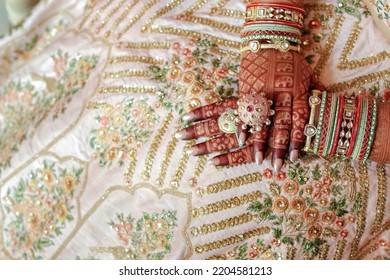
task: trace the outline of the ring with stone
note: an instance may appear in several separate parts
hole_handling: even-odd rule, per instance
[[[221,131],[228,134],[237,133],[238,129],[236,122],[235,110],[230,108],[229,108],[223,113],[222,113],[218,119],[218,125]]]
[[[249,125],[251,134],[255,131],[261,131],[264,125],[270,125],[272,120],[268,119],[275,114],[275,111],[271,109],[273,102],[267,98],[265,92],[257,93],[253,92],[248,94],[243,95],[237,102],[238,108],[235,112],[236,116],[236,122],[242,121],[242,128],[247,129]]]

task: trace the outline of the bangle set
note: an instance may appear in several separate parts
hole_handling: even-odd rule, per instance
[[[377,116],[377,101],[373,98],[369,96],[347,97],[335,94],[329,94],[324,91],[320,99],[320,91],[314,90],[311,97],[309,99],[309,103],[311,110],[309,119],[309,123],[305,126],[306,144],[303,151],[312,152],[322,157],[332,156],[336,155],[342,158],[349,157],[356,160],[365,162],[369,157],[374,140]],[[315,116],[318,116],[318,123],[315,125]],[[314,143],[311,142],[314,137]]]
[[[300,51],[301,36],[301,32],[303,24],[303,19],[304,11],[302,8],[295,6],[283,4],[269,3],[255,3],[247,5],[246,18],[243,30],[241,34],[241,39],[242,45],[241,52],[249,51],[256,52],[262,49],[275,49],[282,52],[293,51]],[[265,40],[271,41],[266,43],[261,42]]]

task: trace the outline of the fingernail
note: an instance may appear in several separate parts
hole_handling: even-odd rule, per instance
[[[183,115],[182,119],[184,120],[182,121],[187,121],[191,120],[192,116],[189,114],[185,114],[186,115]]]
[[[183,136],[184,135],[180,132],[178,132],[175,134],[175,138],[177,139],[181,139]]]
[[[261,152],[256,152],[255,157],[256,164],[261,165],[263,162],[263,153]]]
[[[213,159],[209,159],[207,162],[208,165],[218,165],[219,163],[219,159],[217,158],[211,158]]]
[[[238,141],[239,147],[243,147],[243,146],[245,142],[244,140],[240,139],[238,139]]]
[[[242,132],[241,132],[239,136],[238,142],[240,147],[242,147],[244,145],[246,138],[246,134]]]
[[[274,171],[277,172],[281,171],[282,166],[283,164],[283,160],[281,159],[276,159],[274,162]]]
[[[188,148],[186,151],[187,154],[189,155],[193,154],[194,150],[192,148]]]
[[[290,159],[292,162],[296,162],[294,161],[298,160],[299,155],[299,151],[295,149],[296,150],[292,150],[290,153]]]

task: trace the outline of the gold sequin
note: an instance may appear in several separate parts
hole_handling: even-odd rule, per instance
[[[173,117],[172,113],[168,113],[165,118],[156,134],[156,135],[147,154],[142,175],[142,177],[145,181],[150,179],[150,172],[151,172],[154,161],[163,137],[165,134],[167,130],[169,125],[173,119]]]
[[[380,227],[383,221],[387,204],[386,205],[387,191],[387,182],[386,169],[384,164],[378,164],[377,167],[378,186],[377,203],[375,214],[375,219],[373,225],[373,230],[374,230]]]
[[[129,85],[115,85],[117,86],[113,86],[103,87],[99,88],[99,93],[101,94],[114,93],[139,93],[152,94],[156,94],[157,92],[157,87],[153,86],[149,86]]]
[[[207,194],[217,193],[220,192],[232,189],[233,188],[237,188],[246,184],[249,184],[261,181],[262,180],[262,176],[259,172],[255,172],[255,173],[248,174],[237,177],[232,179],[226,180],[211,184],[205,187],[205,190]]]
[[[195,141],[193,140],[187,142],[184,148],[178,164],[174,174],[173,178],[170,183],[170,187],[174,189],[176,189],[179,187],[181,179],[187,166],[188,160],[189,162],[190,157],[186,152],[188,148],[195,144]]]
[[[219,240],[211,242],[201,245],[196,245],[194,251],[199,254],[218,249],[237,243],[244,241],[254,236],[258,236],[260,235],[267,234],[271,231],[269,227],[261,227],[251,230],[247,231],[243,233],[232,236]]]
[[[156,182],[157,186],[162,187],[164,183],[167,172],[169,165],[171,159],[174,151],[178,142],[178,139],[173,135],[168,143],[166,152],[165,153],[164,157],[158,172],[158,177],[156,180]]]

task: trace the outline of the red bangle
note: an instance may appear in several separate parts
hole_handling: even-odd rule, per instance
[[[246,6],[247,9],[252,7],[259,6],[270,6],[280,8],[284,8],[294,10],[299,12],[303,14],[305,13],[304,9],[301,8],[297,6],[291,6],[286,4],[276,3],[251,3]]]
[[[357,108],[355,117],[356,116],[353,127],[352,131],[353,131],[350,143],[350,146],[346,155],[347,157],[351,157],[356,139],[358,131],[358,126],[360,121],[360,117],[361,105],[360,96],[357,96],[356,99]]]
[[[248,21],[244,23],[244,26],[246,26],[254,24],[276,24],[284,26],[288,26],[295,27],[301,30],[302,26],[296,23],[284,21],[276,20],[262,20],[260,21]]]
[[[324,113],[323,123],[323,127],[321,133],[320,143],[319,144],[318,155],[322,155],[324,148],[326,137],[329,126],[330,117],[330,113],[332,102],[333,95],[331,94],[327,95],[326,106]]]
[[[340,95],[339,104],[339,109],[337,113],[336,128],[335,132],[334,133],[333,144],[330,152],[330,156],[333,156],[336,152],[338,144],[339,137],[341,128],[341,123],[343,118],[344,100],[344,96]]]
[[[266,35],[270,35],[285,36],[292,37],[297,39],[301,39],[301,36],[297,34],[290,32],[277,31],[265,30],[249,30],[251,31],[246,31],[242,33],[241,34],[241,38],[243,38],[247,36]]]

